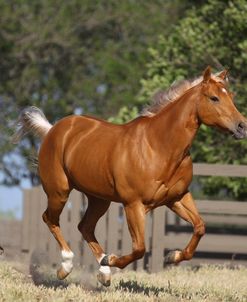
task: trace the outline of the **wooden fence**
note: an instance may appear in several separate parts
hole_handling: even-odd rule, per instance
[[[206,262],[221,262],[230,261],[236,263],[247,264],[247,202],[199,200],[197,205],[201,214],[207,225],[207,233],[201,240],[194,258],[188,263],[195,264]],[[178,217],[165,207],[161,207],[147,215],[145,239],[147,251],[144,258],[128,266],[128,269],[146,269],[151,272],[156,272],[164,268],[164,255],[170,250],[177,248],[183,248],[189,241],[193,232],[192,227]],[[49,232],[47,227],[42,221],[41,216],[46,207],[46,197],[40,186],[24,192],[24,217],[21,232],[21,249],[24,254],[30,255],[35,251],[42,251],[48,255],[48,260],[53,266],[60,262],[59,250],[56,241]],[[73,190],[61,216],[61,226],[63,234],[76,256],[74,263],[85,266],[89,271],[99,267],[88,247],[82,240],[77,226],[87,207],[86,197],[77,191]],[[107,253],[124,254],[131,252],[131,241],[122,206],[113,202],[111,207],[98,223],[96,230],[96,236]],[[235,166],[194,164],[194,175],[204,175],[242,177],[247,177],[247,166]]]
[[[20,231],[22,226],[22,222],[17,220],[2,219],[1,221],[0,219],[0,245],[3,249],[4,247],[4,252],[3,256],[0,256],[0,257],[4,257],[8,259],[17,260],[20,256],[20,250],[21,240]]]

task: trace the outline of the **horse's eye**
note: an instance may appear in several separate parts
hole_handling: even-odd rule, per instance
[[[219,98],[215,96],[211,96],[210,99],[211,101],[215,102],[219,102]]]

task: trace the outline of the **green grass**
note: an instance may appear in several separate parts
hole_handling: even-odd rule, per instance
[[[112,286],[106,289],[96,284],[96,274],[87,274],[81,270],[75,270],[66,281],[57,281],[53,270],[46,268],[33,269],[31,276],[20,271],[20,264],[17,265],[12,263],[0,262],[0,301],[23,301],[27,302],[32,301],[62,302],[83,301],[89,302],[94,301],[141,301],[163,301],[167,302],[174,301],[211,301],[215,302],[222,301],[247,301],[247,268],[244,267],[232,268],[225,266],[203,266],[199,268],[181,267],[172,267],[160,273],[154,274],[150,274],[143,272],[120,272],[113,275]]]

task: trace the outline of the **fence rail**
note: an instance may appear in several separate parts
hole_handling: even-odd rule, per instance
[[[206,223],[207,234],[202,238],[194,258],[188,263],[192,264],[230,261],[247,265],[247,202],[226,201],[196,200],[199,211]],[[128,266],[128,269],[146,269],[151,272],[156,272],[162,270],[164,266],[164,255],[169,251],[177,248],[181,249],[185,247],[190,239],[193,231],[192,227],[177,216],[166,207],[160,207],[147,215],[145,236],[146,252],[144,258]],[[23,211],[24,215],[21,230],[21,249],[23,253],[29,256],[35,251],[40,250],[47,254],[50,264],[55,265],[60,262],[59,250],[56,242],[41,219],[42,214],[46,207],[46,197],[41,187],[37,187],[30,190],[24,190]],[[91,270],[99,267],[87,245],[82,239],[77,226],[87,207],[87,201],[85,195],[73,190],[61,216],[61,228],[64,235],[75,255],[75,264],[82,265]],[[131,252],[131,241],[122,205],[113,202],[108,211],[99,221],[96,228],[96,236],[107,253],[124,254]],[[233,166],[217,165],[195,164],[194,169],[195,175],[209,175],[247,177],[247,166]]]
[[[245,165],[231,165],[215,164],[211,164],[199,163],[197,164],[193,164],[193,174],[195,175],[208,176],[213,176],[242,177],[247,177],[247,166]]]

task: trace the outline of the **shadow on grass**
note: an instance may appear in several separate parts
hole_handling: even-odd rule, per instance
[[[37,286],[43,286],[47,288],[66,288],[73,282],[70,282],[66,280],[62,280],[54,279],[49,275],[45,273],[40,271],[40,267],[39,266],[34,264],[30,264],[29,269],[30,273],[33,283]],[[79,285],[79,284],[80,283],[76,284]]]
[[[151,286],[139,284],[137,281],[129,280],[131,281],[126,281],[120,280],[119,284],[116,286],[115,287],[116,290],[122,290],[127,291],[133,293],[141,293],[148,296],[157,296],[160,294],[158,293],[163,293],[165,292],[170,293],[170,287],[169,283],[168,286],[166,288],[162,287]]]
[[[46,264],[49,263],[47,253],[43,251],[35,250],[31,256],[29,267],[29,272],[31,276],[33,283],[37,286],[43,286],[47,288],[59,288],[66,289],[69,285],[73,284],[81,287],[86,290],[95,290],[94,286],[91,283],[88,275],[80,276],[80,278],[76,278],[71,279],[71,278],[64,280],[59,280],[56,275],[54,275],[54,267],[52,271],[51,271],[50,267]]]
[[[102,291],[102,287],[98,287],[95,283],[91,277],[91,274],[85,273],[81,274],[80,277],[76,276],[71,277],[67,280],[61,280],[57,279],[57,277],[52,274],[49,268],[47,271],[43,271],[41,267],[37,265],[32,264],[29,266],[30,272],[30,273],[33,283],[37,286],[44,286],[42,287],[57,289],[57,288],[64,289],[73,284],[88,292],[89,291],[98,292]]]

